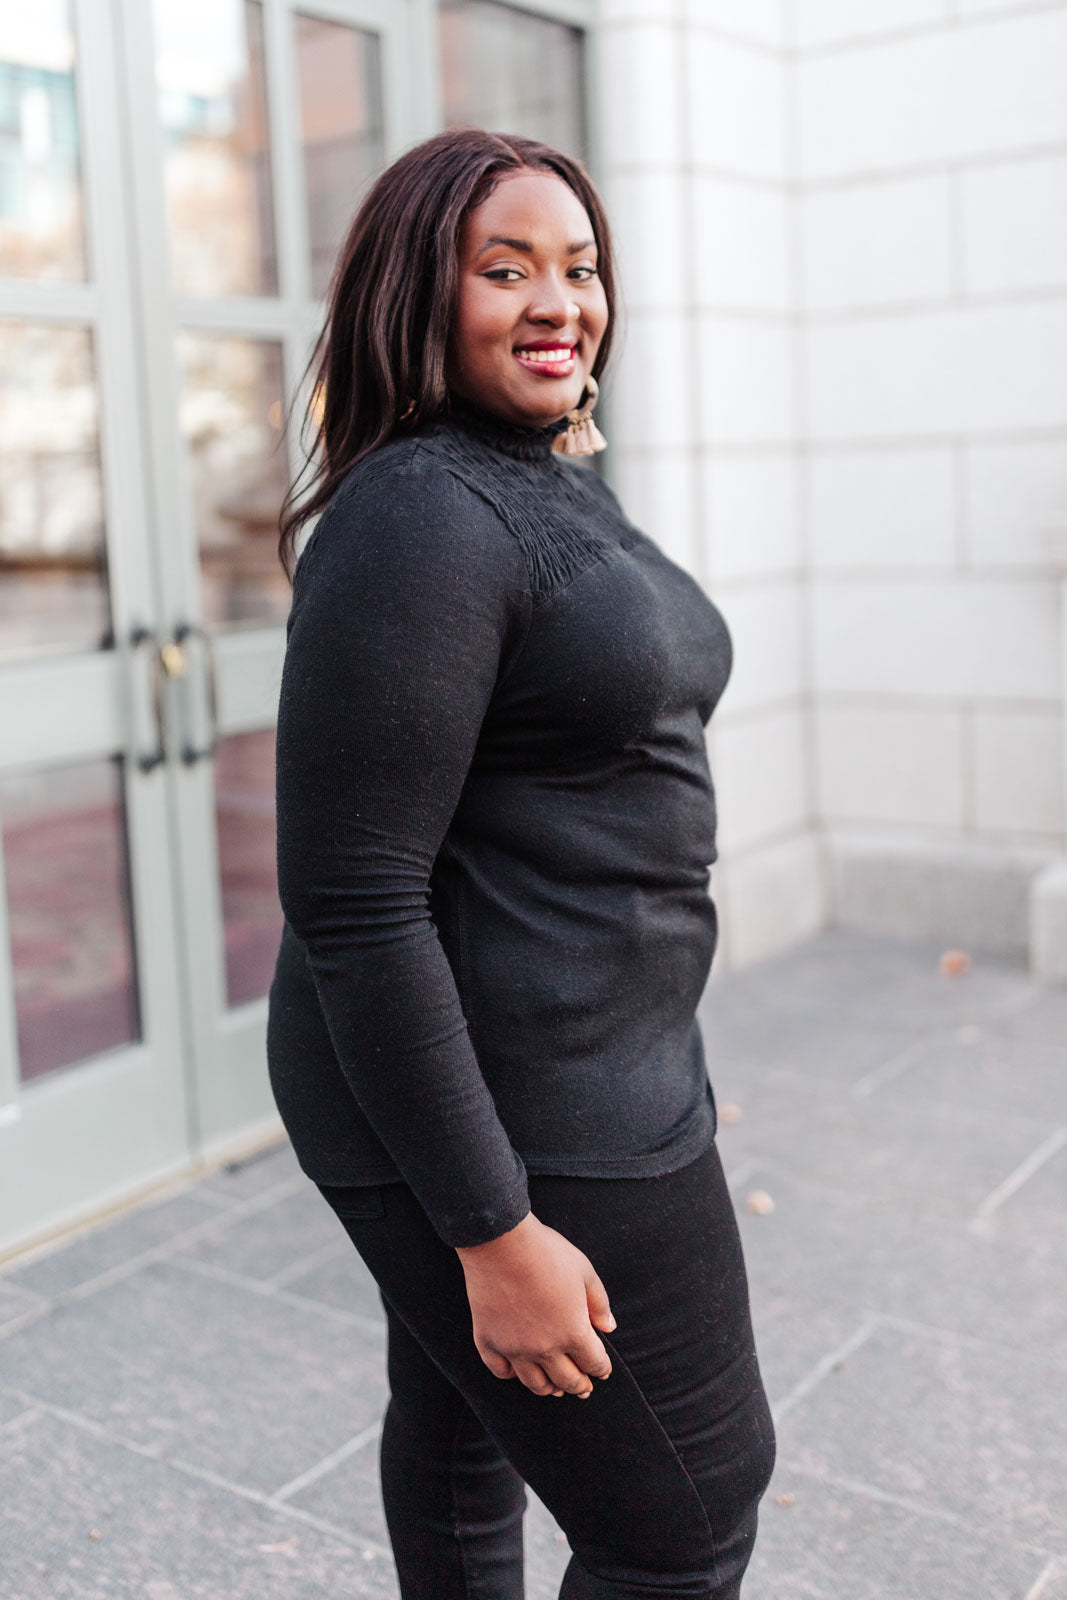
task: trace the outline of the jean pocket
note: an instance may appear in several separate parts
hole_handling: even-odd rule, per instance
[[[347,1186],[317,1185],[320,1191],[328,1203],[342,1221],[368,1219],[384,1216],[384,1203],[380,1188],[375,1186]]]

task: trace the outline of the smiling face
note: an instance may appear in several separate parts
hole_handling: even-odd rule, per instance
[[[586,208],[565,182],[553,174],[526,170],[501,179],[485,201],[465,215],[460,230],[457,297],[447,357],[446,378],[452,390],[507,420],[529,426],[544,426],[577,407],[608,323],[608,304],[597,269],[597,249]]]

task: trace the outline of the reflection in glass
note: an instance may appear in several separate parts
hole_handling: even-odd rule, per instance
[[[74,70],[74,44],[68,0],[34,0],[29,4],[0,4],[0,275],[67,281],[85,278],[82,207],[79,178],[79,143]]]
[[[301,129],[307,197],[313,291],[318,298],[325,294],[337,252],[352,217],[369,184],[384,165],[384,133],[378,36],[329,21],[297,16],[297,41],[301,104]]]
[[[470,125],[513,132],[545,141],[582,159],[585,148],[582,77],[582,32],[572,26],[516,10],[492,0],[441,0],[439,7],[442,77],[445,124],[450,127]]]
[[[228,1005],[235,1006],[267,994],[282,931],[282,915],[277,896],[275,844],[275,737],[272,729],[230,736],[220,743],[215,764],[216,814],[224,930]]]
[[[179,337],[179,358],[182,374],[181,427],[188,446],[193,478],[205,621],[212,628],[240,622],[279,622],[289,614],[290,590],[277,558],[278,512],[287,487],[287,464],[282,437],[282,357],[279,345],[251,340],[185,333]]]
[[[86,330],[0,322],[0,655],[23,654],[40,646],[93,649],[108,641],[110,618],[106,573],[98,424],[98,404],[90,333]]]
[[[133,938],[121,759],[116,759],[0,777],[0,811],[14,980],[21,1077],[25,1081],[141,1038]]]
[[[154,0],[160,113],[166,140],[165,180],[170,220],[175,288],[190,295],[272,294],[277,291],[274,217],[263,49],[263,13],[259,0]]]

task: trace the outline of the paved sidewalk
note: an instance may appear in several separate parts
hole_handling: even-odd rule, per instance
[[[1037,986],[1020,971],[979,957],[964,977],[939,977],[936,947],[831,931],[757,969],[713,978],[704,1008],[708,1055],[723,1122],[719,1140],[742,1222],[760,1353],[779,1428],[779,1468],[766,1500],[746,1600],[1067,1600],[1067,989]],[[201,1180],[9,1267],[0,1282],[0,1592],[10,1600],[382,1600],[397,1595],[376,1488],[376,1437],[385,1396],[382,1325],[376,1291],[337,1225],[284,1147]],[[554,1600],[568,1551],[542,1507],[528,1516],[528,1600]],[[761,1191],[774,1209],[748,1209]]]

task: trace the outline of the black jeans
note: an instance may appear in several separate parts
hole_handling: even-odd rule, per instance
[[[323,1191],[378,1283],[388,1319],[390,1396],[381,1443],[382,1491],[403,1600],[522,1600],[524,1479],[556,1517],[573,1550],[560,1600],[657,1600],[664,1595],[736,1600],[755,1537],[757,1506],[774,1466],[774,1432],[753,1344],[742,1245],[715,1145],[687,1167],[659,1178],[614,1179],[532,1176],[532,1210],[586,1253],[606,1286],[617,1329],[605,1339],[614,1369],[588,1399],[537,1397],[516,1379],[496,1379],[477,1355],[460,1259],[438,1237],[405,1183]]]

